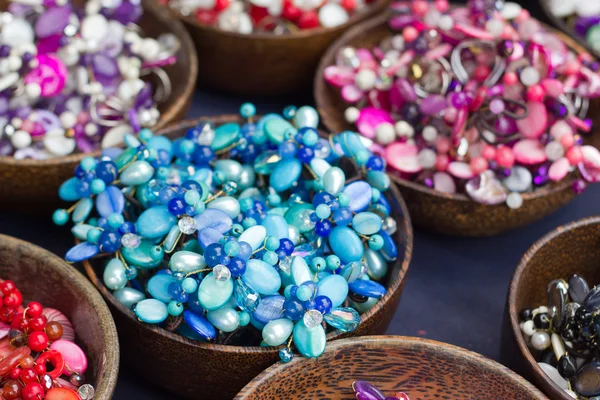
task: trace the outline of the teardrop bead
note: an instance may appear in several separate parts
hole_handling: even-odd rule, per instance
[[[122,261],[116,258],[112,258],[107,264],[104,270],[103,279],[105,286],[112,290],[117,290],[122,288],[126,285],[128,281],[126,275],[126,270],[124,265]]]
[[[134,162],[125,169],[120,175],[120,180],[123,185],[130,186],[134,186],[141,185],[147,182],[151,179],[154,174],[154,168],[146,161],[141,160]]]
[[[356,310],[352,308],[348,307],[340,307],[334,309],[329,313],[324,316],[325,321],[331,326],[344,332],[350,332],[355,330],[358,326],[360,322],[360,316]]]

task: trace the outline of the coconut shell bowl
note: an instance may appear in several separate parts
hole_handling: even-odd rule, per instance
[[[505,204],[491,206],[478,203],[470,199],[467,195],[459,193],[454,194],[444,193],[431,189],[421,184],[390,174],[399,187],[406,201],[415,226],[432,232],[455,236],[489,236],[527,225],[554,212],[574,199],[576,195],[572,188],[575,178],[567,179],[550,186],[546,186],[532,192],[522,194],[523,204],[519,209],[511,209]],[[314,94],[317,106],[322,121],[328,131],[337,132],[356,129],[345,120],[344,111],[347,106],[339,94],[339,89],[327,84],[323,78],[324,68],[334,64],[339,50],[347,46],[369,48],[376,46],[385,38],[393,34],[387,23],[390,16],[384,13],[350,29],[329,48],[321,60],[314,82]],[[578,53],[585,52],[584,48],[562,33],[556,32],[562,41]],[[589,115],[596,127],[600,127],[600,113],[591,111]],[[600,143],[599,134],[587,139],[587,143],[597,147]],[[592,110],[597,110],[600,106],[600,102],[592,102]]]
[[[367,381],[389,396],[402,391],[412,400],[435,399],[547,399],[535,387],[507,368],[478,354],[451,345],[424,339],[394,336],[371,336],[352,339],[347,339],[333,342],[319,360],[297,359],[287,364],[279,363],[268,368],[245,387],[234,400],[316,399],[323,400],[342,400],[355,398],[352,383],[356,381]]]
[[[600,216],[577,221],[555,229],[535,243],[526,253],[517,267],[510,284],[502,340],[502,351],[504,363],[530,380],[552,399],[569,400],[570,396],[551,380],[539,366],[527,345],[519,325],[519,312],[525,308],[533,308],[548,304],[547,289],[549,283],[557,278],[567,280],[572,274],[577,274],[589,282],[590,287],[600,282],[600,270],[598,266],[600,262]]]
[[[58,201],[57,191],[61,183],[72,175],[74,169],[87,154],[97,158],[100,154],[100,150],[90,154],[77,153],[66,156],[43,160],[25,159],[19,160],[6,156],[0,156],[0,202],[8,205],[18,210],[31,210],[30,204],[42,205],[50,202],[55,204],[46,206],[47,210],[53,208]],[[158,130],[183,118],[191,101],[195,86],[198,68],[198,59],[191,39],[183,25],[179,21],[169,18],[160,7],[151,0],[143,0],[144,13],[139,25],[148,36],[155,38],[164,33],[172,33],[179,39],[181,46],[177,54],[178,59],[177,63],[164,69],[171,82],[171,95],[166,102],[159,104],[161,115],[159,122],[153,129]],[[6,9],[9,3],[5,0],[1,0],[0,9]]]
[[[282,347],[260,347],[257,340],[256,346],[240,346],[193,341],[155,325],[151,325],[140,322],[132,311],[121,304],[104,285],[102,275],[104,264],[93,259],[84,263],[85,271],[92,282],[105,298],[114,316],[121,340],[124,361],[131,370],[153,383],[180,396],[191,399],[230,399],[259,373],[279,360],[279,351]],[[393,211],[393,218],[398,222],[394,240],[398,245],[399,256],[396,262],[390,264],[387,278],[381,282],[387,289],[387,293],[368,311],[361,316],[361,322],[355,331],[348,333],[333,331],[327,334],[327,343],[343,337],[381,334],[385,332],[398,306],[406,275],[411,258],[413,242],[413,232],[407,208],[397,188],[393,185],[388,191],[388,199]],[[172,138],[181,136],[191,127],[196,125],[198,121],[186,121],[161,132]],[[236,116],[222,116],[210,118],[215,125],[241,120]]]
[[[21,292],[25,301],[38,301],[45,307],[54,308],[65,314],[74,327],[77,343],[86,353],[88,360],[88,369],[85,374],[87,383],[93,384],[95,390],[94,400],[108,400],[112,399],[117,380],[119,368],[119,345],[116,328],[108,308],[99,293],[87,279],[63,260],[50,252],[27,242],[0,234],[0,278],[13,280]]]

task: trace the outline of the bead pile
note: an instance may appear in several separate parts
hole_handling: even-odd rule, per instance
[[[259,32],[266,32],[276,34],[290,34],[299,30],[306,30],[318,28],[331,28],[345,24],[353,14],[363,12],[373,0],[231,0],[167,0],[170,7],[174,8],[184,15],[194,15],[197,21],[202,24],[214,26],[221,30],[244,34]]]
[[[587,44],[600,53],[600,2],[595,1],[575,0],[571,1],[557,0],[545,0],[552,14],[557,18],[566,19],[567,24],[573,29],[576,34],[587,42]]]
[[[14,0],[9,6],[9,11],[0,13],[0,156],[13,156],[17,159],[31,158],[42,159],[65,156],[75,152],[89,152],[104,147],[112,147],[121,143],[126,132],[156,125],[160,115],[156,104],[167,99],[170,91],[170,82],[163,68],[176,62],[175,54],[179,48],[179,40],[172,34],[163,35],[157,39],[147,38],[135,24],[143,14],[141,3],[134,1],[104,2],[89,0],[83,9],[65,0],[43,1]],[[140,79],[154,75],[160,79],[162,85],[154,87]]]
[[[331,85],[340,88],[342,99],[350,105],[345,111],[346,121],[354,124],[373,150],[386,158],[389,171],[404,179],[410,179],[444,193],[466,193],[473,201],[490,205],[506,203],[510,208],[519,208],[523,202],[522,194],[556,182],[572,178],[574,190],[579,193],[585,189],[586,183],[600,181],[600,152],[592,146],[583,145],[582,133],[591,132],[591,120],[585,119],[590,100],[600,95],[599,64],[588,54],[575,54],[516,3],[487,0],[471,0],[466,7],[449,8],[448,1],[437,0],[433,3],[416,0],[393,4],[394,14],[389,21],[391,29],[400,33],[388,37],[372,49],[347,47],[340,50],[335,64],[325,68],[324,79]]]
[[[410,400],[407,394],[402,392],[398,392],[393,396],[386,397],[382,392],[369,382],[363,381],[356,381],[352,383],[352,387],[355,393],[356,400]]]
[[[390,184],[383,159],[369,152],[354,133],[346,132],[324,139],[317,134],[318,115],[314,107],[285,108],[283,115],[269,114],[255,121],[255,107],[247,102],[240,109],[247,123],[226,123],[216,126],[205,120],[174,141],[142,129],[138,137],[126,135],[127,149],[105,151],[101,159],[85,158],[75,171],[75,176],[62,184],[58,195],[64,200],[78,202],[68,210],[56,210],[53,219],[60,226],[70,219],[76,224],[71,231],[82,242],[69,250],[65,257],[68,262],[78,262],[100,256],[109,257],[103,273],[104,282],[119,302],[132,309],[139,321],[158,325],[194,340],[229,344],[275,346],[286,345],[280,352],[281,359],[288,362],[293,356],[290,343],[305,357],[317,357],[325,350],[326,327],[348,332],[358,328],[361,314],[372,308],[387,290],[380,282],[386,278],[389,263],[398,257],[398,248],[391,236],[397,228],[384,194]]]
[[[58,310],[43,307],[39,302],[30,302],[24,307],[22,295],[12,280],[0,280],[0,356],[0,400],[43,400],[91,400],[94,396],[94,386],[85,383],[84,374],[88,365],[87,357],[81,348],[74,343],[75,333],[69,320]]]
[[[600,396],[600,359],[597,352],[600,332],[600,285],[590,289],[585,279],[577,275],[572,275],[567,282],[561,279],[550,282],[547,289],[549,302],[548,306],[543,306],[533,309],[522,309],[519,314],[521,331],[537,359],[540,367],[554,383],[563,389],[573,398]]]

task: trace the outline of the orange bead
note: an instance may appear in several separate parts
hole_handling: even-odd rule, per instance
[[[58,322],[54,321],[50,321],[52,322],[48,322],[46,326],[45,331],[50,341],[55,341],[61,338],[63,334],[63,329],[62,325]]]
[[[62,387],[61,388],[55,387],[47,391],[44,398],[46,400],[80,400],[79,396],[74,390]]]
[[[29,356],[22,358],[19,364],[21,368],[32,368],[34,364],[34,359],[30,356]]]

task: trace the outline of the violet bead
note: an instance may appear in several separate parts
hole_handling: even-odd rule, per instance
[[[579,179],[580,180],[576,180],[573,184],[573,190],[576,194],[580,194],[584,193],[587,187],[587,183],[583,180]]]
[[[375,387],[371,384],[365,381],[355,381],[352,386],[356,394],[356,400],[385,400],[385,395]]]

